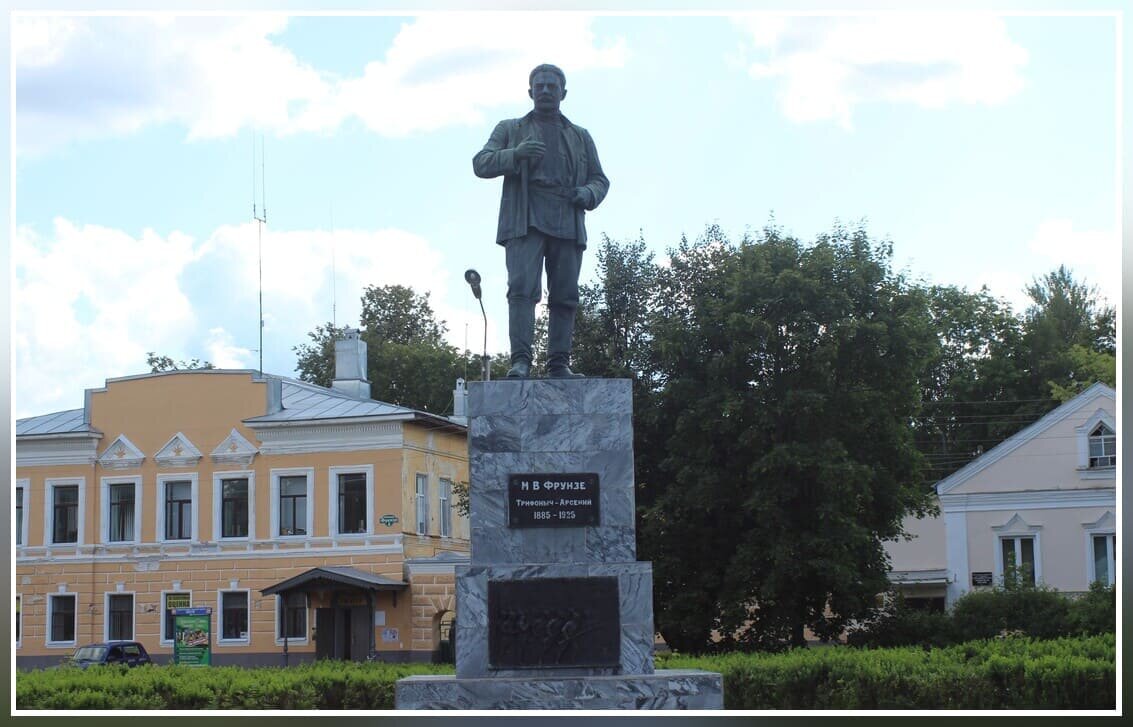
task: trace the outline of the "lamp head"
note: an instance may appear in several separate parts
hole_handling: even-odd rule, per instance
[[[476,299],[480,299],[482,291],[480,286],[481,278],[478,272],[474,269],[469,269],[465,271],[464,276],[465,281],[470,285],[472,292]]]

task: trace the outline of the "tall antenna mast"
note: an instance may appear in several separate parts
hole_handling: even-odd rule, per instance
[[[263,134],[260,135],[260,205],[258,211],[256,203],[256,176],[255,161],[256,157],[255,140],[255,132],[253,131],[252,143],[253,201],[253,217],[257,222],[258,264],[259,286],[258,294],[259,298],[259,348],[259,374],[263,374],[263,328],[264,330],[262,283],[262,226],[267,223],[265,184],[264,179],[264,163]]]

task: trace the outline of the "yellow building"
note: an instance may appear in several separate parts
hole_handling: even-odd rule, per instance
[[[119,638],[141,641],[158,662],[172,658],[172,607],[211,607],[213,664],[281,664],[321,658],[428,660],[438,655],[453,609],[453,566],[467,562],[469,525],[454,505],[455,484],[468,482],[466,427],[462,421],[369,400],[369,382],[343,374],[343,359],[365,360],[364,344],[357,340],[338,356],[338,378],[331,389],[247,370],[191,370],[110,379],[102,389],[87,390],[83,408],[17,421],[15,498],[17,667],[55,664],[81,644]]]

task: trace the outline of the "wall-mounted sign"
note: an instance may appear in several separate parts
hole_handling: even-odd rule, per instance
[[[599,478],[597,473],[575,473],[561,474],[528,473],[510,475],[508,485],[508,502],[509,528],[598,526],[599,522]]]
[[[397,628],[388,627],[381,630],[381,637],[383,642],[397,642],[399,639],[399,632]]]
[[[194,666],[209,666],[211,662],[211,607],[193,607],[189,608],[171,608],[174,620],[174,644],[173,663]]]
[[[972,586],[991,586],[993,583],[993,574],[990,572],[971,572],[971,582]]]
[[[379,518],[379,522],[383,525],[388,527],[393,525],[397,523],[399,519],[396,515],[392,514],[385,514]]]

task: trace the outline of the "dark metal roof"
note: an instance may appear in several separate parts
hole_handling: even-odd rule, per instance
[[[21,436],[94,433],[93,428],[84,421],[84,408],[63,411],[16,420],[16,435]]]
[[[312,569],[261,590],[262,595],[280,594],[292,591],[313,591],[320,590],[320,586],[345,585],[368,590],[401,590],[407,588],[408,584],[354,568],[342,566],[331,567],[325,566]]]

